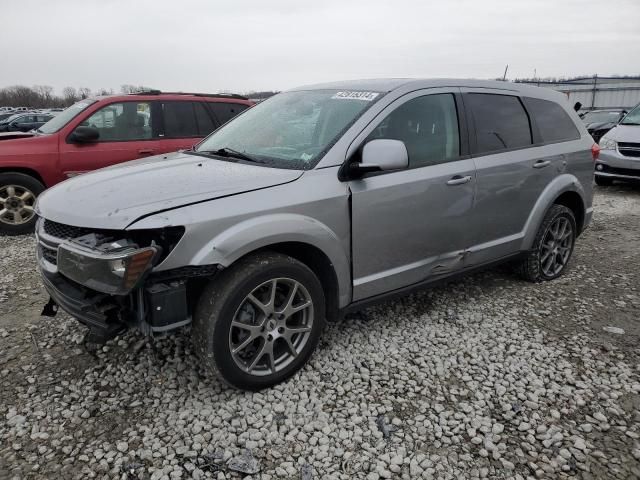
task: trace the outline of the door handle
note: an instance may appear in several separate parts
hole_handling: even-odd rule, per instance
[[[154,150],[152,149],[141,149],[137,151],[139,152],[137,153],[142,154],[153,154],[154,152]]]
[[[448,181],[446,183],[451,186],[459,185],[468,183],[473,178],[469,175],[465,176],[456,175],[453,177]]]
[[[539,160],[534,163],[533,168],[543,168],[550,165],[552,163],[548,160]]]

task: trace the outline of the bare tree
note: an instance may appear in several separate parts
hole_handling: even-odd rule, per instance
[[[121,93],[126,94],[132,94],[151,90],[151,88],[143,86],[142,85],[138,86],[128,84],[124,84],[122,85],[121,86]]]
[[[79,95],[81,99],[85,99],[91,96],[91,90],[88,88],[84,87],[80,87],[78,90]]]
[[[75,88],[73,87],[68,87],[70,86],[66,87],[62,90],[62,94],[64,101],[67,105],[70,105],[74,103],[78,100],[78,95]]]

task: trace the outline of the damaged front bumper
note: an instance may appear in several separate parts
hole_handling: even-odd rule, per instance
[[[36,230],[38,267],[45,287],[50,296],[50,300],[42,314],[55,315],[58,306],[87,326],[94,341],[105,341],[130,327],[135,327],[148,335],[184,326],[191,322],[187,299],[187,275],[182,272],[165,272],[161,275],[149,278],[154,260],[163,248],[153,242],[153,246],[128,243],[118,237],[127,237],[126,232],[111,232],[85,233],[78,237],[66,237],[53,234],[66,231],[63,225],[44,226],[41,219]],[[108,245],[109,249],[101,250],[100,245]]]
[[[113,296],[96,292],[69,281],[59,274],[53,274],[41,270],[41,275],[45,288],[50,296],[50,300],[42,314],[55,315],[58,306],[88,327],[95,338],[101,341],[105,341],[124,331],[131,322],[126,317],[127,308],[123,305],[116,302]]]

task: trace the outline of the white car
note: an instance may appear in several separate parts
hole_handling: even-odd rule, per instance
[[[627,181],[640,180],[640,104],[635,107],[622,119],[620,123],[606,133],[600,140],[599,144],[601,151],[599,158],[595,166],[595,181],[597,185],[604,186],[611,185],[614,180]]]

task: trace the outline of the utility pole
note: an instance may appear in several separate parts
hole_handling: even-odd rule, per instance
[[[506,81],[506,77],[508,69],[508,63],[505,68],[504,74],[503,77],[503,81]]]

